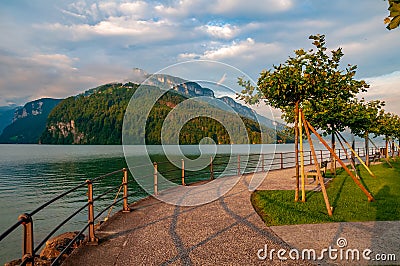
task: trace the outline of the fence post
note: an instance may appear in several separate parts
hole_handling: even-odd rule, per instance
[[[210,179],[213,180],[214,178],[213,163],[213,158],[214,157],[210,156]]]
[[[261,154],[262,166],[262,172],[266,171],[265,170],[265,166],[264,164],[265,162],[264,161],[265,157],[264,159],[264,154]]]
[[[130,212],[130,209],[128,205],[128,172],[126,168],[123,168],[123,174],[124,172],[123,179],[123,212],[125,213]]]
[[[280,169],[283,169],[283,154],[281,151],[280,156]]]
[[[185,166],[184,159],[181,159],[182,165],[182,185],[185,186]]]
[[[310,165],[314,164],[313,163],[312,158],[312,153],[313,152],[309,151],[310,155]]]
[[[241,173],[241,169],[239,168],[241,168],[240,163],[240,154],[238,154],[237,159],[237,174],[239,177]]]
[[[157,162],[155,162],[153,163],[154,167],[154,195],[158,195],[158,167]]]
[[[323,160],[323,152],[324,151],[320,150],[320,155],[321,161],[320,162],[324,161]]]
[[[95,235],[94,230],[95,232],[94,225],[94,217],[93,198],[93,184],[91,180],[86,180],[86,182],[88,186],[88,215],[89,231],[88,244],[91,245],[96,245],[98,244],[98,240]]]
[[[28,214],[24,213],[18,217],[18,220],[23,220],[23,244],[22,261],[26,260],[27,263],[24,265],[33,266],[34,264],[34,254],[33,227],[33,222],[32,217]]]
[[[341,149],[338,149],[338,154],[339,152],[338,156],[340,160],[341,158]]]

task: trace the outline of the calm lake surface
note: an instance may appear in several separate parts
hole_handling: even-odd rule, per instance
[[[78,145],[74,146],[46,145],[0,145],[0,234],[16,222],[19,215],[26,212],[30,212],[42,204],[59,194],[85,181],[107,173],[127,167],[122,146],[92,146]],[[34,232],[35,244],[37,244],[57,225],[69,215],[87,202],[86,187],[83,188],[60,200],[34,215]],[[293,151],[294,144],[283,144],[277,145],[270,144],[266,145],[221,145],[217,147],[216,154],[222,158],[230,153],[253,152],[273,153],[275,149],[279,152]],[[17,229],[0,243],[0,265],[21,256],[22,230]],[[58,231],[55,235],[68,231],[78,231],[87,223],[87,213],[85,209]],[[95,184],[95,195],[121,183],[122,179],[121,173],[114,177]],[[147,151],[153,161],[165,161],[161,146],[147,146]],[[136,183],[129,185],[130,192],[135,194],[128,199],[130,203],[147,195]],[[182,146],[183,153],[189,157],[199,156],[199,146]],[[99,211],[112,202],[116,193],[112,193],[100,202],[95,204],[95,209]],[[146,154],[144,147],[137,147],[129,151],[139,160]],[[209,177],[209,173],[206,168],[203,174],[197,175],[198,179]],[[211,152],[216,148],[204,146],[203,153]],[[165,172],[172,172],[173,166],[168,166],[163,168]],[[114,208],[114,212],[121,209],[121,204]],[[180,173],[173,173],[171,179],[176,175],[179,179]],[[173,151],[176,147],[168,147]],[[102,218],[106,216],[106,212]]]

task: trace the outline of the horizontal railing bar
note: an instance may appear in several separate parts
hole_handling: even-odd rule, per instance
[[[153,177],[153,174],[149,175],[151,174],[143,176],[140,176],[140,178],[146,178]]]
[[[102,175],[97,177],[91,180],[92,182],[93,183],[102,179],[109,176],[114,175],[116,174],[125,171],[122,169],[120,169],[115,171]]]
[[[63,221],[52,230],[38,245],[34,250],[34,253],[36,253],[46,242],[53,234],[59,230],[62,226],[79,213],[86,208],[89,204],[90,203],[86,203],[85,205],[78,209],[72,214]]]
[[[93,197],[93,202],[94,202],[106,195],[109,194],[109,193],[117,188],[119,188],[123,186],[123,184],[120,184],[114,187],[112,187],[106,190],[101,194],[97,196],[94,199]]]
[[[23,219],[19,219],[21,220],[18,220],[15,224],[10,227],[4,232],[0,235],[0,241],[1,241],[17,228],[23,223]]]
[[[69,243],[60,253],[57,258],[53,261],[51,265],[54,266],[54,265],[58,265],[57,263],[58,261],[72,245],[74,243],[75,243],[78,238],[89,226],[89,224],[86,224],[79,232]]]
[[[69,190],[63,193],[47,202],[37,208],[28,215],[32,216],[38,212],[52,203],[63,197],[76,190],[80,188],[85,186],[87,183],[86,181]]]
[[[109,205],[97,214],[94,218],[94,220],[96,220],[107,210],[113,206],[120,202],[125,198],[122,197],[120,198],[111,204]]]

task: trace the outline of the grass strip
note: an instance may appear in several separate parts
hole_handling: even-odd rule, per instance
[[[370,166],[377,178],[372,178],[366,170],[362,167],[358,167],[360,178],[363,184],[371,193],[375,197],[375,202],[368,202],[367,198],[343,169],[338,169],[337,175],[328,186],[327,191],[330,203],[334,208],[332,217],[328,216],[325,206],[322,193],[313,191],[307,191],[307,202],[294,202],[294,191],[283,191],[279,190],[261,191],[255,191],[251,196],[251,201],[254,207],[257,212],[268,226],[338,222],[375,221],[389,221],[400,220],[400,160],[392,161],[393,169],[386,162],[376,165]]]

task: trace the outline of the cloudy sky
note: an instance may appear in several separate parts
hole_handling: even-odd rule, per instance
[[[400,62],[399,58],[400,30],[387,31],[382,21],[388,14],[388,2],[381,0],[224,0],[115,1],[17,0],[2,0],[0,4],[0,106],[13,103],[20,104],[42,97],[60,98],[70,96],[101,84],[132,79],[134,68],[141,68],[152,74],[172,64],[195,59],[212,60],[228,64],[239,69],[256,81],[261,70],[283,62],[298,48],[312,48],[308,36],[312,34],[325,34],[328,47],[332,49],[342,47],[344,52],[343,67],[349,63],[359,65],[357,79],[365,79],[371,86],[366,98],[387,100],[386,110],[400,114],[400,93],[397,86],[400,82]]]

